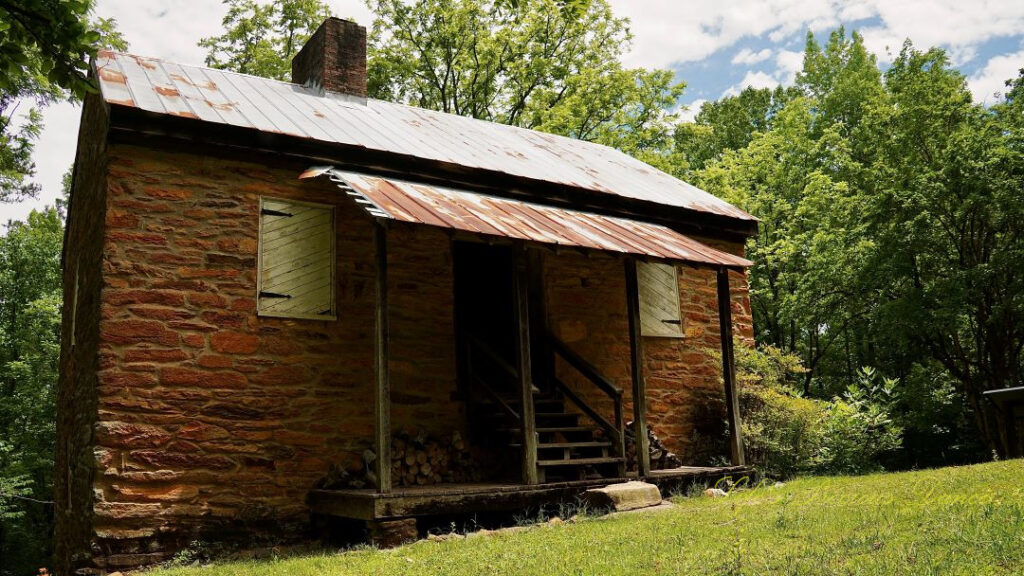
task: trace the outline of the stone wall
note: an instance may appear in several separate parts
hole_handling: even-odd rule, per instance
[[[94,550],[102,567],[121,568],[157,561],[194,539],[252,539],[264,534],[277,539],[302,536],[307,523],[306,493],[333,463],[358,467],[362,451],[372,445],[374,265],[371,221],[328,181],[299,182],[296,170],[272,170],[253,164],[123,146],[111,146],[103,269],[95,457]],[[449,399],[455,387],[450,243],[438,230],[395,227],[389,233],[389,288],[391,292],[393,427],[446,433],[462,420],[460,407]],[[255,312],[258,211],[260,195],[335,204],[337,226],[337,321],[295,320],[260,317]]]
[[[55,570],[57,574],[70,574],[72,569],[88,562],[91,555],[92,506],[94,461],[92,442],[97,413],[97,355],[99,332],[102,246],[106,195],[106,138],[109,121],[99,95],[88,95],[84,102],[70,205],[70,213],[66,228],[63,258],[63,291],[65,296],[62,317],[60,369],[57,398],[56,430],[59,440],[56,445],[54,480],[55,522]]]
[[[727,457],[724,391],[715,354],[720,351],[716,274],[712,269],[679,266],[680,307],[685,337],[680,339],[644,337],[644,366],[647,389],[647,422],[669,449],[680,455],[687,464],[704,464],[716,457]],[[545,293],[550,325],[554,333],[625,390],[625,420],[632,420],[632,409],[628,322],[626,311],[625,274],[622,258],[614,256],[564,253],[544,256]],[[750,342],[753,336],[748,291],[745,275],[730,272],[734,328],[737,338]],[[565,365],[559,365],[559,374],[610,418],[612,404],[592,386],[587,384]],[[718,248],[737,254],[743,254],[743,246],[699,239]]]
[[[274,160],[275,170],[256,163],[118,144],[104,148],[105,117],[90,99],[87,104],[65,253],[65,290],[74,306],[65,308],[57,465],[58,567],[87,565],[113,570],[161,561],[194,540],[255,542],[302,537],[308,524],[306,492],[334,465],[359,466],[362,451],[372,446],[374,267],[371,221],[330,182],[296,180],[304,166]],[[394,224],[388,230],[393,429],[440,435],[463,429],[466,419],[456,384],[451,237],[442,229]],[[670,447],[695,462],[703,458],[701,436],[722,443],[724,405],[718,373],[708,349],[719,349],[714,272],[683,267],[680,274],[685,340],[645,339],[650,424]],[[255,310],[259,196],[315,201],[336,206],[336,321],[258,317]],[[627,391],[626,417],[632,417],[624,270],[621,258],[606,254],[544,254],[545,297],[552,329]],[[734,275],[734,314],[740,335],[750,337],[749,307],[742,275]]]

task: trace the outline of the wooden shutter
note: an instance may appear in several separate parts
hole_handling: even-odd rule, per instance
[[[333,209],[327,206],[268,198],[261,198],[261,208],[259,250],[258,311],[260,315],[297,318],[330,319],[335,318],[334,299],[335,239]]]
[[[658,263],[638,262],[637,266],[640,312],[641,335],[646,336],[682,338],[683,334],[680,310],[680,299],[677,269],[674,265]]]

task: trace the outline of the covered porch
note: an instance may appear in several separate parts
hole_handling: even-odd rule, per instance
[[[443,188],[355,174],[333,169],[319,169],[308,176],[327,175],[374,218],[375,297],[373,414],[374,487],[311,491],[307,499],[313,513],[369,521],[381,521],[434,515],[516,510],[571,499],[586,489],[633,479],[656,482],[697,480],[708,481],[745,474],[733,359],[733,325],[729,273],[750,264],[743,258],[715,249],[662,226]],[[503,454],[514,457],[514,473],[487,481],[404,486],[394,477],[392,442],[397,426],[393,425],[390,344],[392,340],[389,301],[389,229],[394,223],[449,229],[455,256],[455,316],[459,400],[465,403],[475,436],[482,427],[501,433]],[[648,413],[637,265],[649,261],[680,263],[714,272],[731,467],[685,467],[652,471],[648,441]],[[551,328],[544,298],[544,255],[566,252],[612,254],[619,263],[618,273],[625,287],[628,349],[621,360],[628,369],[628,388],[619,385]],[[478,272],[489,263],[496,268],[485,276],[498,276],[498,285],[507,286],[508,323],[502,324],[467,305],[484,286],[459,281],[460,266]],[[480,327],[492,324],[503,326],[497,339]],[[633,440],[632,459],[627,452],[627,438]]]

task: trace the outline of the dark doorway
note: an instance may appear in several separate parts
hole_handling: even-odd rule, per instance
[[[473,367],[478,376],[486,377],[492,387],[503,392],[515,392],[506,369],[517,365],[517,328],[514,301],[514,261],[511,247],[471,242],[456,242],[454,246],[455,305],[461,352],[463,391],[467,390],[466,356],[473,347],[473,358],[488,357],[487,364],[477,361]],[[481,352],[475,344],[482,344],[487,352]],[[493,362],[495,355],[501,362]]]

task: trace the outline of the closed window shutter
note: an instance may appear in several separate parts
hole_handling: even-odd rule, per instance
[[[303,318],[332,318],[334,314],[333,297],[334,243],[333,211],[331,207],[264,198],[261,202],[260,245],[260,268],[258,310],[261,315]]]
[[[677,268],[670,264],[638,262],[637,268],[639,295],[641,332],[643,336],[668,337],[683,338],[683,332],[680,311],[680,300]]]

